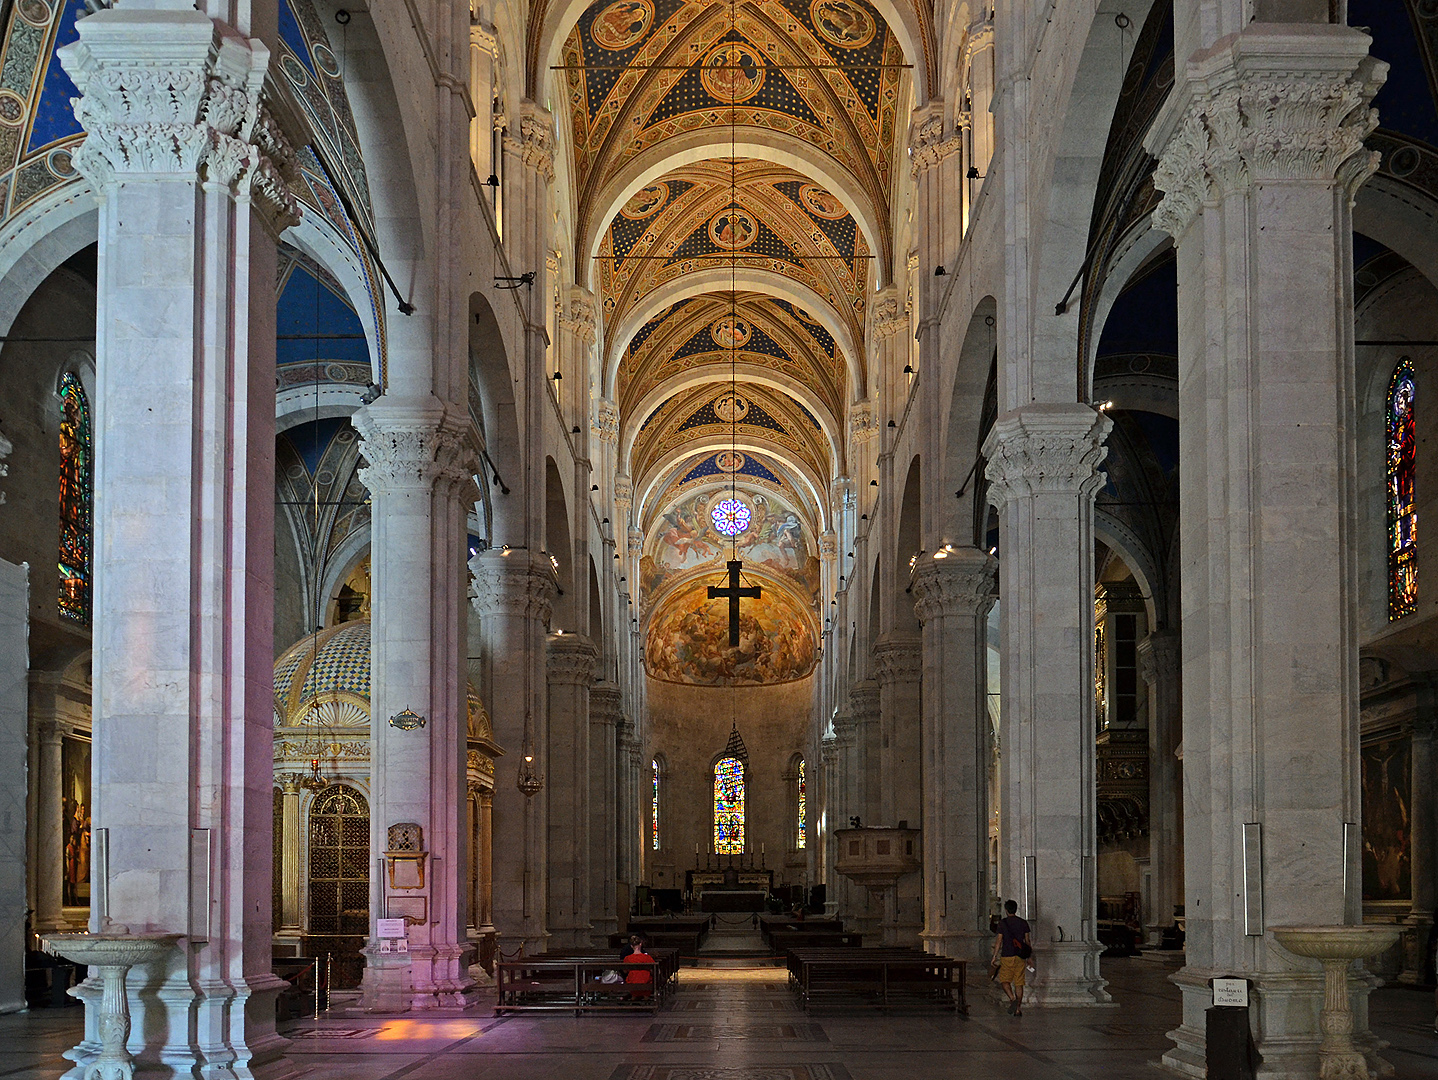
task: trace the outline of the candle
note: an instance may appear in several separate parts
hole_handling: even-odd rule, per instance
[[[700,852],[700,846],[697,841],[695,844],[695,853],[697,856]]]
[[[765,853],[765,847],[764,843],[761,842],[761,855]]]

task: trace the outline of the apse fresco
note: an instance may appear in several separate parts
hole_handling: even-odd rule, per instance
[[[763,590],[761,598],[741,600],[739,646],[730,647],[728,600],[707,598],[707,586],[727,584],[723,573],[705,574],[667,599],[650,624],[646,648],[646,670],[651,677],[671,682],[704,685],[754,685],[786,682],[809,675],[815,665],[816,651],[809,618],[787,591],[760,577],[750,577],[744,584],[759,584]]]
[[[647,551],[641,561],[641,581],[645,598],[650,597],[673,578],[712,564],[717,567],[736,556],[748,566],[761,567],[794,583],[812,597],[818,595],[821,582],[821,566],[807,531],[797,513],[777,498],[767,494],[723,489],[691,495],[663,514],[653,528]],[[730,498],[739,504],[716,518],[713,511]],[[741,521],[746,525],[731,538],[722,531]]]
[[[1361,750],[1363,859],[1363,898],[1365,902],[1406,901],[1411,898],[1411,743],[1406,736],[1365,744]]]

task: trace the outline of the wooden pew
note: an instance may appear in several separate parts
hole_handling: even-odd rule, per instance
[[[862,948],[862,935],[857,933],[847,933],[821,930],[813,931],[807,929],[801,930],[775,929],[769,935],[769,945],[775,955],[785,956],[791,949],[800,948],[808,949],[827,948]]]
[[[595,1012],[657,1012],[676,984],[677,954],[670,953],[647,964],[618,963],[613,955],[591,955],[546,954],[499,961],[496,966],[497,997],[494,1015],[526,1011],[572,1011],[576,1015]],[[634,971],[649,970],[652,979],[648,984],[602,983],[601,976],[610,969],[624,975]]]
[[[681,930],[664,930],[666,931],[645,932],[643,935],[652,956],[654,948],[675,950],[683,956],[693,958],[697,955],[703,937],[696,932]],[[616,951],[627,950],[630,933],[626,932],[609,935],[609,943]]]
[[[788,950],[790,982],[805,1009],[823,1006],[878,1008],[937,1006],[968,1013],[965,989],[967,962],[907,948],[841,949],[799,949]]]
[[[822,931],[832,933],[843,933],[844,929],[842,919],[820,916],[801,919],[797,919],[790,915],[780,915],[766,914],[759,916],[761,934],[767,943],[772,933],[777,930],[801,931],[799,930]]]

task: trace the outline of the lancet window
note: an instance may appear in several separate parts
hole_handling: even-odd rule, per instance
[[[1402,357],[1389,383],[1386,414],[1387,458],[1387,498],[1389,546],[1389,620],[1395,620],[1416,609],[1418,587],[1415,484],[1416,462],[1416,378],[1411,358]]]
[[[93,492],[93,449],[90,410],[83,387],[75,374],[67,372],[62,378],[59,391],[61,402],[59,493],[58,608],[62,617],[88,625],[91,618],[91,555]]]
[[[797,762],[797,801],[796,824],[796,839],[795,846],[796,850],[806,849],[807,815],[806,765],[802,758]]]
[[[652,848],[657,852],[661,847],[660,818],[660,766],[657,760],[651,760],[652,772],[652,801],[651,814]]]
[[[742,762],[735,756],[726,756],[714,766],[714,849],[716,854],[740,854],[744,852],[746,800],[744,769]]]

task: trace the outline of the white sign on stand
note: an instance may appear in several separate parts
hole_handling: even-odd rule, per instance
[[[1216,1006],[1248,1007],[1248,980],[1236,978],[1216,978],[1212,980],[1213,997],[1212,1004]]]

